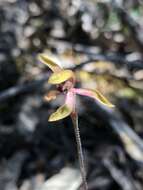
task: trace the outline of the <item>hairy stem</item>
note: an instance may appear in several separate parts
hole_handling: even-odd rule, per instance
[[[88,190],[88,188],[86,178],[86,173],[85,169],[84,158],[82,148],[80,134],[78,123],[78,116],[77,114],[73,114],[72,117],[72,118],[74,129],[76,140],[77,146],[78,156],[80,167],[81,174],[83,183],[83,190]]]

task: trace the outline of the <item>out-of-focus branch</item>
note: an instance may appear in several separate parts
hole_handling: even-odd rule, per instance
[[[139,164],[141,164],[142,167],[143,165],[143,142],[142,140],[136,133],[124,120],[119,114],[117,111],[118,110],[113,110],[106,108],[102,108],[104,107],[94,102],[94,107],[93,105],[93,101],[92,101],[88,99],[88,102],[86,101],[83,102],[85,107],[90,107],[90,103],[94,111],[94,116],[104,123],[105,123],[111,127],[114,131],[116,133],[117,133],[124,145],[129,155]],[[90,110],[88,110],[88,111],[90,115]],[[85,99],[87,99],[86,97]]]
[[[125,66],[130,70],[134,70],[132,69],[138,70],[143,69],[143,60],[128,61],[125,55],[124,57],[118,54],[113,54],[107,55],[99,54],[95,54],[88,51],[84,51],[76,49],[75,51],[82,54],[86,54],[89,55],[90,58],[86,61],[83,62],[74,68],[74,69],[78,69],[87,64],[87,63],[99,61],[109,61],[113,63],[114,64],[119,64],[121,66]]]
[[[89,59],[86,61],[85,61],[74,68],[75,69],[81,68],[83,65],[93,61],[98,61],[102,60],[106,61],[110,61],[114,64],[118,64],[126,66],[127,68],[132,70],[133,69],[138,70],[143,69],[143,60],[141,59],[130,61],[128,60],[126,55],[123,56],[123,55],[117,53],[107,54],[94,53],[94,48],[97,48],[94,46],[86,46],[82,44],[74,44],[74,47],[73,44],[67,41],[62,38],[54,37],[49,44],[51,46],[59,47],[60,50],[60,47],[64,47],[69,48],[73,47],[73,51],[76,53],[83,54],[87,55]]]
[[[20,94],[33,92],[35,90],[39,89],[47,80],[49,75],[45,74],[47,75],[44,75],[38,79],[34,81],[30,82],[26,84],[22,84],[11,87],[12,88],[7,89],[0,93],[0,102],[4,101],[10,98]]]
[[[76,52],[82,54],[87,54],[89,58],[85,61],[82,62],[78,65],[71,69],[76,70],[81,69],[83,66],[89,63],[99,61],[109,61],[113,63],[113,64],[117,64],[125,66],[129,69],[133,69],[138,70],[143,69],[143,61],[141,60],[132,61],[128,61],[125,56],[123,57],[120,55],[114,53],[114,54],[107,55],[99,54],[95,54],[85,49],[84,47],[80,48],[75,47],[74,50]],[[43,74],[39,79],[32,81],[26,84],[23,84],[17,85],[8,89],[7,89],[0,93],[0,102],[7,100],[7,99],[23,93],[29,93],[38,88],[42,87],[42,86],[47,80],[49,75],[47,74]],[[107,63],[108,65],[108,62]]]

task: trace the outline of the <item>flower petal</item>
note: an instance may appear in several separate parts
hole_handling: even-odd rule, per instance
[[[61,94],[60,93],[59,91],[55,90],[51,90],[51,91],[47,93],[44,97],[44,98],[46,101],[50,101],[56,99],[57,95]]]
[[[67,80],[71,78],[74,78],[74,73],[70,70],[62,70],[56,73],[53,73],[50,77],[48,83],[53,84],[59,84],[66,81]]]
[[[65,104],[59,108],[58,108],[56,112],[55,112],[50,116],[49,121],[56,121],[64,118],[68,116],[73,112],[75,111],[75,93],[71,91],[68,91],[67,95],[66,96]]]
[[[48,66],[53,72],[57,72],[61,70],[63,70],[58,66],[60,65],[56,64],[54,60],[48,56],[44,54],[39,54],[38,57],[40,61]]]
[[[95,90],[83,89],[74,88],[71,90],[77,94],[87,96],[95,99],[104,105],[108,106],[109,107],[114,107],[114,105],[109,102],[99,91]]]
[[[65,104],[66,105],[64,105],[57,109],[57,111],[52,114],[49,118],[49,122],[50,121],[53,122],[51,121],[56,121],[64,118],[68,116],[72,113],[72,109]]]

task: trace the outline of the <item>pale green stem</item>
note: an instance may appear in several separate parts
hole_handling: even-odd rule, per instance
[[[84,159],[82,148],[80,134],[78,123],[78,115],[76,114],[74,114],[71,116],[72,118],[74,129],[76,140],[77,146],[78,156],[80,168],[82,178],[83,186],[83,190],[88,190],[88,187],[86,179],[86,172],[85,168]]]

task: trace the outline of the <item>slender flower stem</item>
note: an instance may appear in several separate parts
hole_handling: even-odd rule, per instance
[[[80,167],[81,174],[83,183],[83,190],[88,190],[88,187],[86,179],[86,173],[85,169],[84,158],[82,148],[80,134],[78,123],[78,116],[76,112],[75,114],[74,114],[71,116],[73,123],[75,135],[77,146],[78,156]]]

